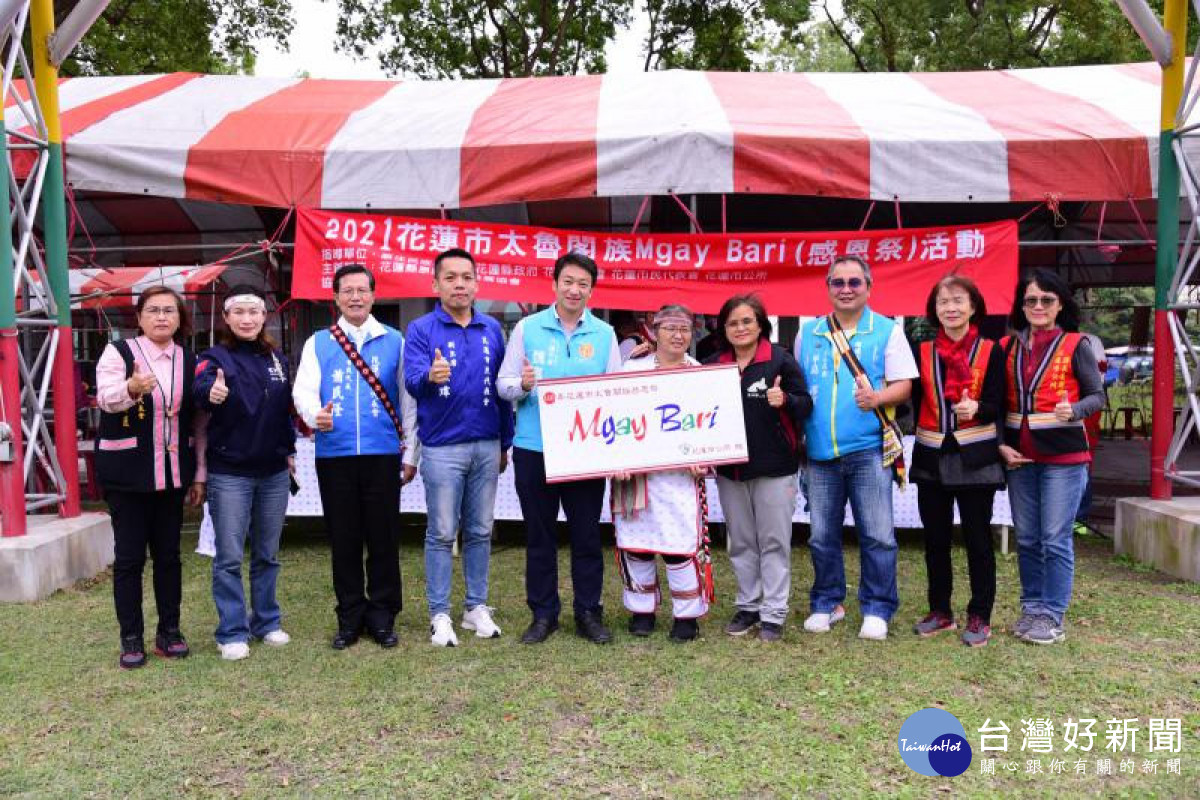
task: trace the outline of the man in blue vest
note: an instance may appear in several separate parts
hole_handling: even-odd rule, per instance
[[[331,646],[341,651],[355,644],[365,629],[381,647],[390,648],[398,643],[393,622],[402,605],[399,559],[399,487],[415,476],[417,458],[415,405],[403,388],[403,337],[400,332],[377,321],[372,314],[375,284],[373,276],[363,265],[341,266],[333,278],[334,300],[341,314],[335,326],[313,334],[304,345],[293,389],[293,400],[298,413],[316,433],[316,471],[331,549],[338,629]],[[367,552],[365,585],[363,555],[364,544]]]
[[[501,326],[494,318],[478,312],[473,305],[478,286],[475,261],[469,252],[456,248],[441,253],[435,258],[433,287],[440,300],[434,310],[409,324],[404,356],[406,389],[416,400],[421,443],[420,469],[426,494],[427,528],[425,543],[425,568],[432,645],[457,646],[457,639],[449,613],[453,564],[452,549],[461,524],[463,535],[462,563],[466,593],[462,626],[481,638],[496,638],[502,633],[486,603],[493,517],[498,478],[507,466],[507,451],[512,442],[514,422],[511,404],[497,396],[496,379],[506,349]]]
[[[571,252],[556,260],[553,273],[556,300],[552,307],[520,320],[512,332],[498,380],[500,395],[517,404],[513,457],[515,483],[527,528],[526,593],[533,620],[521,638],[522,643],[535,644],[545,641],[557,628],[561,605],[558,588],[556,523],[560,505],[567,519],[571,545],[571,569],[577,634],[596,643],[611,642],[611,633],[603,623],[601,600],[603,565],[599,526],[606,482],[603,478],[546,484],[537,390],[537,380],[594,375],[618,371],[622,365],[614,329],[585,308],[597,282],[598,270],[594,261],[586,255]]]
[[[796,353],[815,406],[806,423],[806,439],[809,462],[805,470],[811,529],[810,548],[815,574],[810,597],[811,614],[803,625],[808,632],[823,633],[843,618],[846,587],[843,560],[842,530],[846,500],[850,501],[860,546],[861,577],[858,597],[863,618],[859,636],[864,639],[885,640],[889,622],[898,607],[896,572],[897,549],[892,509],[892,470],[883,465],[881,424],[875,409],[889,409],[907,400],[918,371],[901,325],[867,307],[872,285],[869,265],[857,256],[838,257],[827,274],[827,286],[835,327],[827,315],[804,323],[797,341]],[[841,356],[832,335],[839,326],[866,375],[856,380],[845,358]]]

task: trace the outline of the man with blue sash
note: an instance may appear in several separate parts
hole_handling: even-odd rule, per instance
[[[304,345],[293,389],[293,399],[297,412],[316,433],[316,471],[331,550],[333,580],[337,604],[338,630],[331,645],[341,651],[355,644],[364,630],[384,649],[398,644],[393,622],[402,605],[399,559],[399,488],[416,474],[416,405],[404,389],[402,333],[377,321],[373,315],[375,277],[362,265],[341,266],[333,278],[334,299],[341,315],[335,325],[311,335]],[[364,545],[366,550],[366,581],[363,558]]]
[[[527,529],[526,593],[533,620],[520,639],[525,644],[542,643],[557,629],[561,603],[558,591],[557,518],[561,504],[570,533],[574,612],[577,634],[596,643],[611,642],[611,633],[603,623],[601,600],[603,561],[599,526],[606,481],[601,478],[546,484],[537,382],[544,379],[586,376],[619,371],[622,366],[614,328],[593,315],[586,306],[596,284],[599,269],[589,256],[570,252],[556,260],[553,273],[556,301],[551,307],[520,320],[512,332],[498,378],[500,396],[517,404],[513,457],[515,483]]]

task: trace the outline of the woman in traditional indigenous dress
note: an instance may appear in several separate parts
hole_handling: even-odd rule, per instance
[[[624,585],[623,602],[630,612],[629,631],[635,636],[649,636],[656,627],[656,611],[661,597],[655,555],[661,555],[665,563],[674,620],[669,636],[675,642],[687,642],[699,637],[698,619],[708,611],[713,589],[707,538],[704,465],[683,469],[633,474],[621,473],[613,478],[610,501],[616,532],[618,564]],[[682,305],[665,305],[654,317],[653,326],[657,343],[654,353],[625,362],[623,372],[675,369],[700,366],[687,354],[692,340],[694,314]]]
[[[1087,479],[1091,456],[1083,420],[1101,409],[1105,401],[1102,378],[1088,340],[1078,333],[1078,309],[1068,285],[1055,272],[1039,269],[1019,281],[1009,322],[1016,334],[1001,341],[1005,357],[1007,391],[1004,442],[999,451],[1009,469],[1007,477],[1009,498],[1018,546],[1022,614],[1013,629],[1017,637],[1034,644],[1053,644],[1065,640],[1063,622],[1072,593],[1074,569],[1073,522]]]

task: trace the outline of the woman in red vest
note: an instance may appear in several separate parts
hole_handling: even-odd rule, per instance
[[[195,354],[177,342],[189,333],[189,317],[182,297],[170,288],[154,285],[140,294],[136,306],[141,336],[110,342],[97,362],[97,404],[102,410],[95,465],[110,511],[114,532],[113,590],[122,648],[119,664],[124,669],[142,667],[146,661],[143,639],[142,578],[148,548],[154,562],[153,584],[158,614],[155,648],[158,654],[170,659],[187,657],[189,648],[180,630],[181,581],[180,537],[184,502],[198,506],[204,499],[205,481],[203,423],[195,413],[191,388],[195,367]]]
[[[1083,420],[1104,406],[1103,384],[1091,346],[1077,331],[1079,314],[1069,286],[1055,273],[1040,268],[1019,281],[1009,322],[1015,334],[1002,340],[1006,367],[1006,409],[1004,439],[1000,452],[1008,468],[1007,482],[1018,546],[1022,615],[1014,626],[1015,636],[1033,644],[1052,644],[1064,640],[1063,623],[1072,592],[1074,565],[1072,525],[1086,482],[1091,456]]]
[[[986,314],[985,300],[971,279],[953,274],[937,282],[927,300],[926,319],[939,328],[936,339],[919,345],[920,380],[913,385],[913,404],[918,416],[910,478],[919,486],[918,506],[925,532],[925,557],[928,575],[929,612],[913,629],[922,638],[957,628],[951,604],[952,583],[951,546],[956,501],[968,557],[971,593],[962,640],[968,646],[985,646],[990,638],[990,619],[995,596],[996,574],[991,528],[994,494],[1005,482],[998,450],[997,420],[1004,404],[1004,362],[1000,346],[979,334],[977,324]]]

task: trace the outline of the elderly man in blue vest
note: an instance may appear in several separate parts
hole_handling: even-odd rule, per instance
[[[803,625],[808,632],[823,633],[843,618],[846,587],[843,559],[842,530],[846,502],[849,498],[859,542],[861,571],[859,598],[862,621],[859,638],[881,640],[887,637],[888,624],[899,605],[896,576],[897,549],[892,508],[892,470],[884,465],[883,434],[878,408],[889,414],[892,408],[908,399],[918,370],[901,325],[867,307],[873,281],[867,262],[855,256],[844,256],[833,262],[826,279],[832,314],[805,322],[796,343],[796,355],[808,384],[815,408],[805,424],[809,462],[805,470],[811,529],[810,548],[815,574],[810,597],[811,613]],[[843,357],[836,341],[843,333],[851,356]],[[864,375],[849,364],[851,358],[857,361]]]
[[[420,470],[425,490],[428,523],[425,541],[425,570],[432,645],[456,646],[458,641],[449,612],[453,565],[452,548],[461,525],[463,536],[462,565],[465,587],[462,626],[480,638],[496,638],[502,634],[487,604],[491,539],[498,479],[507,466],[507,451],[512,442],[514,421],[511,404],[497,395],[496,378],[506,349],[500,323],[473,306],[478,286],[475,260],[469,252],[454,247],[435,257],[433,288],[439,299],[434,310],[410,323],[405,348],[405,384],[416,401],[421,442]]]
[[[520,639],[525,644],[543,643],[557,628],[561,604],[558,588],[556,523],[560,505],[567,519],[571,545],[571,569],[577,634],[596,643],[611,642],[611,631],[603,624],[601,600],[603,565],[599,526],[606,482],[603,478],[546,484],[538,400],[537,380],[594,375],[618,371],[622,364],[613,327],[593,316],[586,306],[597,281],[598,268],[589,256],[571,252],[556,260],[553,273],[555,301],[552,307],[522,319],[512,331],[498,380],[500,395],[517,404],[513,457],[515,482],[527,530],[526,593],[533,620]]]
[[[374,276],[362,265],[341,266],[333,278],[334,300],[341,314],[335,325],[312,335],[304,345],[293,389],[293,400],[298,413],[316,432],[316,471],[331,550],[338,628],[331,647],[341,651],[356,643],[364,629],[384,649],[398,644],[393,622],[402,605],[399,559],[399,487],[414,478],[417,460],[416,405],[404,389],[402,333],[377,321],[372,314],[375,285]],[[366,549],[366,579],[364,583],[363,545]]]

